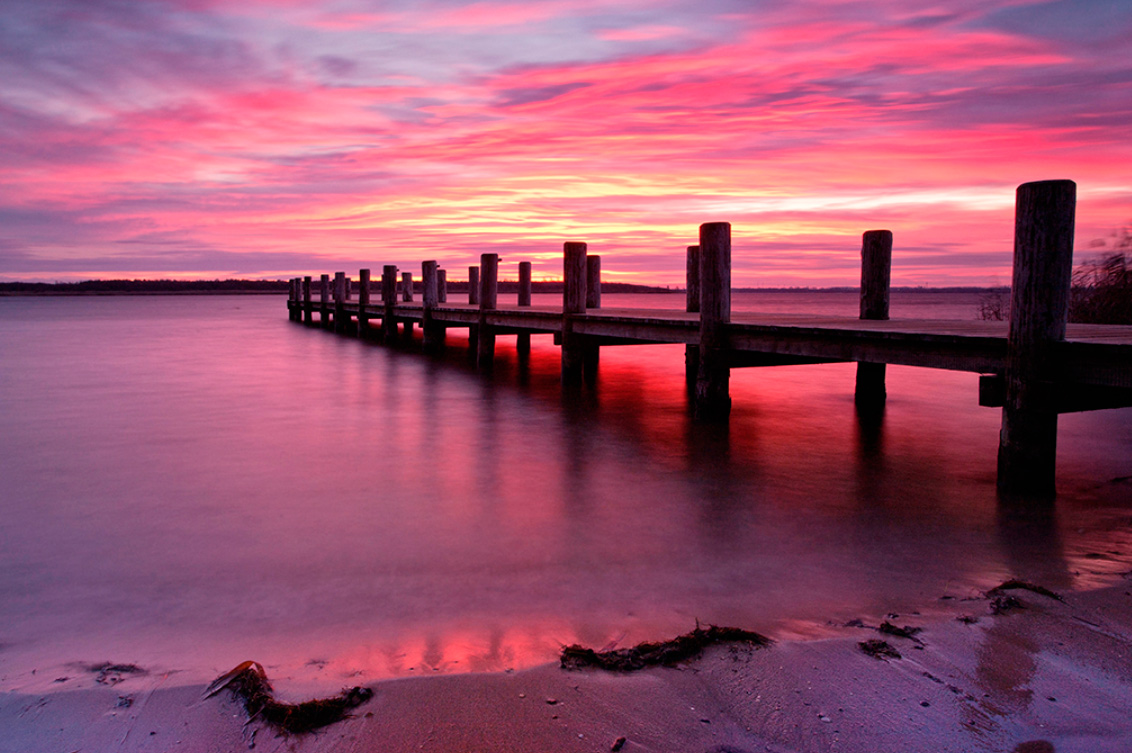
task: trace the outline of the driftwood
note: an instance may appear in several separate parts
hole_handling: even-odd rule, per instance
[[[726,643],[741,643],[757,647],[769,646],[773,641],[757,633],[736,628],[713,626],[704,629],[697,626],[693,631],[664,642],[646,642],[633,647],[600,652],[577,645],[565,646],[561,653],[561,665],[563,669],[574,670],[594,668],[610,671],[629,672],[652,666],[670,666],[697,657],[707,646]]]

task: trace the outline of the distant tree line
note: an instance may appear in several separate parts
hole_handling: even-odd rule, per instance
[[[169,294],[236,294],[287,293],[289,282],[281,280],[91,280],[72,283],[48,283],[10,282],[0,283],[0,295],[78,295]]]

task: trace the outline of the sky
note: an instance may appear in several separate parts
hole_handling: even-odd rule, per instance
[[[458,280],[482,253],[499,253],[503,278],[514,279],[519,261],[533,261],[535,279],[560,279],[563,241],[585,241],[601,259],[604,280],[683,285],[686,246],[696,242],[700,222],[732,222],[734,286],[857,285],[861,233],[874,228],[893,230],[893,285],[993,285],[1010,281],[1015,189],[1027,180],[1072,179],[1078,183],[1076,260],[1098,253],[1097,241],[1132,223],[1132,3],[1127,0],[795,0],[4,0],[0,13],[0,280],[70,281],[97,278],[280,278],[394,264],[419,274],[421,260],[435,259]]]

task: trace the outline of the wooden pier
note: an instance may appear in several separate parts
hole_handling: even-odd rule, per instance
[[[292,279],[288,307],[292,319],[347,333],[392,341],[422,327],[426,353],[442,347],[447,328],[466,328],[478,368],[491,370],[497,336],[516,335],[520,358],[529,351],[531,334],[550,334],[561,347],[563,385],[577,385],[593,378],[602,346],[669,343],[685,345],[686,373],[696,419],[725,420],[730,411],[729,377],[732,368],[843,362],[858,363],[855,398],[860,411],[880,410],[885,400],[885,365],[894,364],[980,373],[978,402],[1002,409],[997,482],[1003,496],[1052,500],[1054,493],[1057,416],[1065,412],[1132,406],[1132,326],[1067,324],[1076,186],[1071,180],[1028,183],[1018,187],[1010,322],[888,319],[892,233],[886,230],[865,232],[862,244],[860,319],[730,313],[731,228],[727,222],[701,225],[698,245],[687,247],[687,311],[600,308],[600,257],[588,254],[586,243],[565,243],[563,306],[532,306],[530,262],[519,263],[519,292],[514,304],[498,300],[499,256],[483,253],[478,266],[469,267],[468,303],[448,302],[445,272],[433,261],[422,262],[419,301],[414,300],[415,280],[392,265],[382,267],[380,303],[371,302],[370,269],[359,270],[358,299],[351,300],[352,284],[343,272],[320,276],[318,301],[312,300],[312,277]]]

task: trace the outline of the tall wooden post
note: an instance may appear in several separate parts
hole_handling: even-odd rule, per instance
[[[423,347],[426,352],[435,352],[443,344],[444,336],[444,328],[434,321],[434,310],[439,302],[439,294],[438,263],[433,260],[422,262],[423,338]]]
[[[292,321],[297,321],[299,316],[298,312],[299,294],[298,278],[291,278],[289,281],[289,288],[287,306],[289,319]]]
[[[524,261],[518,264],[518,296],[517,300],[518,306],[525,307],[531,306],[532,298],[532,262]],[[529,358],[531,342],[531,334],[527,332],[519,332],[517,336],[516,347],[519,358],[524,362]]]
[[[586,256],[587,244],[580,242],[565,242],[564,247],[564,290],[561,352],[562,382],[568,385],[578,384],[582,381],[584,369],[584,337],[573,332],[573,317],[584,314],[586,309],[586,285],[587,267]]]
[[[492,326],[487,323],[486,318],[487,312],[494,310],[497,306],[498,280],[498,255],[493,253],[483,253],[481,257],[480,269],[481,277],[480,281],[478,338],[477,345],[477,367],[484,371],[491,371],[493,367],[495,341],[496,337]]]
[[[331,323],[329,309],[330,285],[330,279],[328,274],[322,274],[320,277],[320,325],[324,328],[331,328]]]
[[[1054,346],[1065,337],[1071,279],[1076,195],[1076,184],[1068,179],[1022,184],[1017,190],[1014,256],[1006,374],[1006,395],[1003,409],[998,458],[998,490],[1006,495],[1052,499],[1055,493],[1055,472],[1057,423]]]
[[[587,281],[586,292],[586,308],[600,309],[601,305],[601,259],[600,255],[587,255],[586,260],[586,277]]]
[[[480,281],[479,283],[480,270],[478,266],[469,266],[468,273],[468,301],[469,305],[478,305],[479,301],[479,291]]]
[[[443,303],[447,302],[447,285],[446,270],[442,269],[437,269],[438,302]]]
[[[367,268],[359,270],[359,311],[357,319],[359,337],[363,337],[367,336],[369,328],[369,317],[366,309],[370,304],[371,290],[370,292],[371,274],[371,270]]]
[[[731,227],[729,223],[705,223],[700,226],[700,357],[694,401],[694,417],[701,420],[725,419],[730,414],[731,402],[729,394],[730,367],[728,354],[727,327],[730,321],[731,243]]]
[[[312,276],[304,276],[303,281],[303,322],[310,325],[313,321],[312,298]]]
[[[411,272],[402,272],[402,285],[401,289],[402,299],[403,302],[411,302],[414,300],[413,295],[413,278]]]
[[[686,311],[690,313],[698,313],[700,309],[700,249],[699,245],[687,246],[686,253]],[[694,395],[699,366],[699,346],[694,344],[686,344],[685,349],[685,380],[688,393]]]
[[[345,323],[345,313],[344,309],[345,297],[345,272],[336,272],[334,279],[333,297],[334,303],[334,315],[333,324],[335,332],[340,333],[344,332],[346,328]]]
[[[395,311],[397,292],[397,267],[393,265],[383,265],[382,278],[382,299],[384,310],[382,325],[383,335],[387,342],[392,342],[396,339],[397,329]]]
[[[863,233],[861,255],[860,320],[889,320],[891,262],[893,235],[889,230],[873,230]],[[883,363],[857,362],[855,401],[858,407],[864,409],[876,409],[883,405],[886,399],[886,389],[885,385],[886,367]]]

